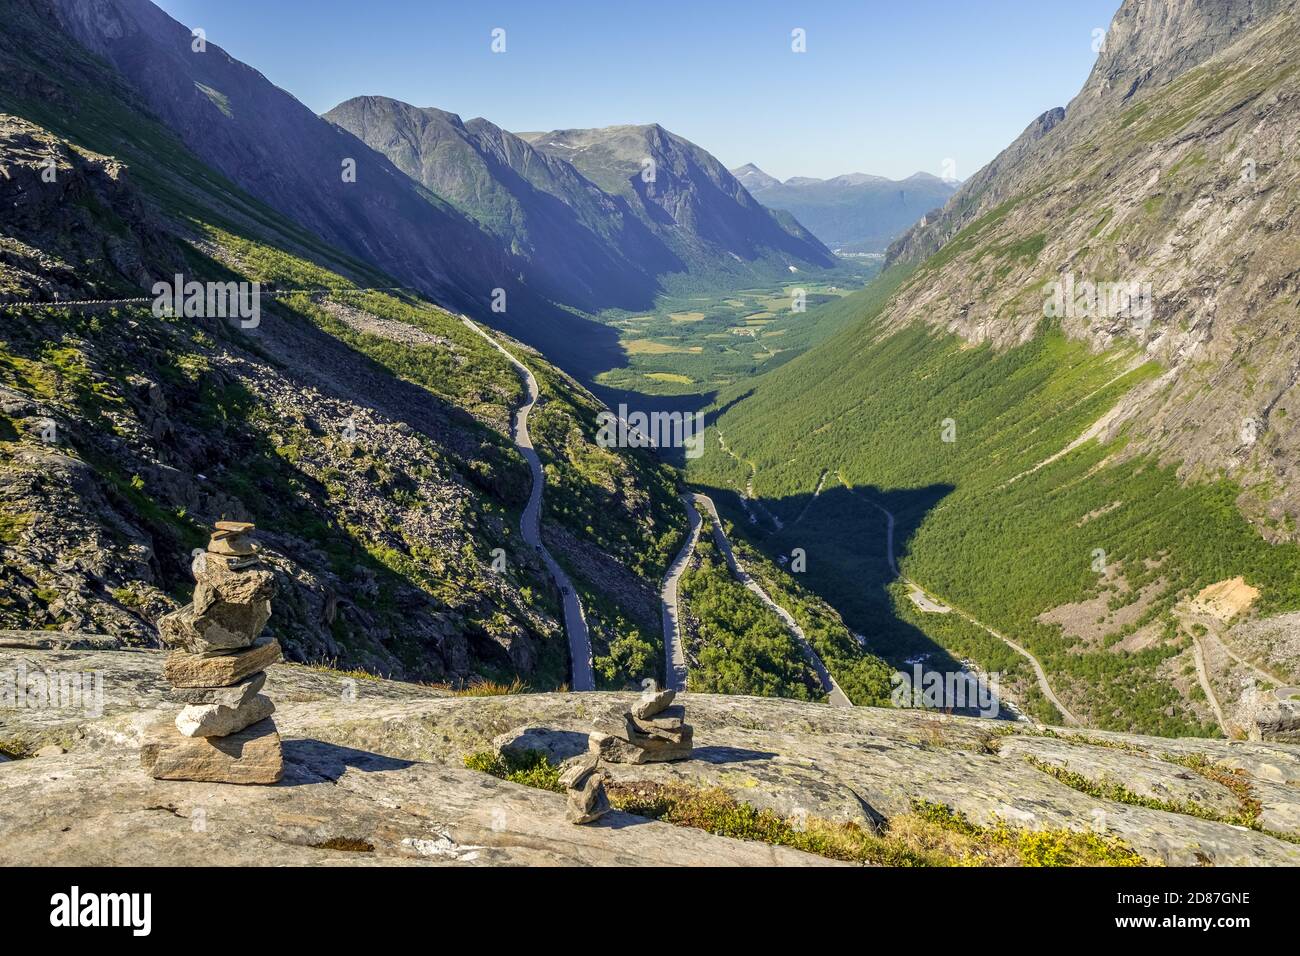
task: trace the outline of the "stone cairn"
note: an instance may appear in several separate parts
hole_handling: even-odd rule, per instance
[[[283,765],[280,738],[271,716],[275,708],[270,698],[260,693],[266,681],[265,668],[282,658],[278,641],[260,636],[270,616],[275,587],[273,575],[263,567],[255,547],[246,537],[255,527],[245,522],[219,521],[205,552],[196,557],[193,568],[197,582],[192,603],[163,617],[158,624],[162,640],[171,650],[164,662],[164,677],[172,686],[167,699],[186,705],[175,719],[151,730],[142,751],[142,763],[154,778],[246,784],[273,784],[281,778]]]
[[[643,695],[631,710],[621,713],[621,726],[615,726],[609,733],[597,732],[590,735],[590,751],[601,759],[611,763],[640,764],[680,760],[691,757],[693,742],[693,729],[685,723],[684,705],[674,705],[675,690],[660,690]]]
[[[600,756],[590,753],[575,758],[567,763],[560,777],[560,782],[566,789],[568,797],[566,816],[570,823],[581,824],[592,823],[611,809],[605,789],[607,774],[600,766]]]

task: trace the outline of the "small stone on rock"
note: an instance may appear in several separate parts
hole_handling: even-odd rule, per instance
[[[268,696],[257,694],[239,707],[233,708],[217,704],[191,705],[184,708],[175,720],[178,730],[187,737],[223,737],[235,733],[273,714],[276,707]]]
[[[260,692],[266,682],[266,671],[260,671],[245,678],[236,684],[226,687],[174,687],[165,691],[166,698],[179,703],[194,705],[213,704],[233,708],[240,707]]]
[[[605,773],[597,768],[598,760],[580,758],[573,770],[582,772],[579,784],[569,788],[566,810],[566,818],[573,824],[592,823],[611,809],[605,787]]]
[[[675,690],[662,690],[648,696],[643,696],[632,709],[632,715],[641,719],[645,719],[655,716],[671,705],[675,698]]]

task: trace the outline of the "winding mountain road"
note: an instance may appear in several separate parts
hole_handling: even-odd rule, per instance
[[[713,535],[715,542],[726,558],[731,574],[741,583],[752,592],[780,618],[786,627],[798,640],[806,657],[819,679],[831,705],[836,707],[851,708],[853,704],[837,683],[813,648],[805,633],[790,613],[774,601],[748,572],[736,556],[724,530],[712,498],[696,492],[693,496],[696,505],[707,511],[712,519]]]
[[[1194,662],[1199,683],[1214,713],[1222,733],[1227,737],[1230,732],[1227,720],[1211,681],[1205,658],[1204,647],[1197,635],[1189,629],[1188,633],[1192,638]]]
[[[1045,671],[1036,657],[1024,647],[951,603],[932,594],[916,582],[901,574],[897,562],[894,545],[896,519],[892,512],[881,504],[855,490],[845,479],[842,473],[837,472],[837,476],[847,491],[879,510],[887,519],[887,557],[891,571],[895,576],[930,600],[935,602],[999,639],[1029,661],[1034,671],[1041,692],[1057,709],[1069,725],[1083,726],[1082,722],[1066,708],[1052,690]]]
[[[1175,608],[1175,613],[1185,633],[1191,637],[1198,680],[1225,736],[1231,737],[1232,729],[1213,687],[1206,655],[1207,637],[1211,639],[1213,644],[1237,664],[1248,671],[1254,678],[1276,686],[1275,696],[1279,699],[1286,699],[1294,688],[1286,687],[1288,681],[1264,669],[1237,653],[1229,644],[1221,623],[1207,614],[1195,612],[1183,604]],[[1196,627],[1197,623],[1205,628],[1204,636],[1199,636]]]
[[[680,617],[679,594],[680,580],[696,547],[702,523],[701,516],[693,504],[691,496],[687,494],[681,497],[690,523],[688,537],[665,576],[661,590],[661,601],[665,655],[665,685],[667,689],[681,692],[686,690],[687,668]]]
[[[525,543],[533,548],[540,557],[560,590],[572,664],[571,687],[572,691],[591,691],[595,689],[590,638],[583,609],[570,579],[542,542],[540,527],[541,508],[545,479],[541,461],[532,444],[527,425],[528,417],[538,399],[540,391],[535,378],[528,368],[481,327],[465,316],[461,316],[462,322],[485,339],[505,356],[520,375],[526,386],[526,401],[515,410],[512,426],[512,437],[519,451],[528,462],[533,478],[529,499],[521,517],[520,528]]]
[[[778,532],[784,529],[784,522],[777,516],[768,510],[754,495],[753,486],[756,470],[754,463],[742,458],[735,454],[726,443],[725,437],[720,430],[716,430],[720,448],[730,457],[747,468],[749,472],[745,487],[740,496],[740,502],[750,519],[751,523],[757,523],[757,516],[755,510],[759,511]]]

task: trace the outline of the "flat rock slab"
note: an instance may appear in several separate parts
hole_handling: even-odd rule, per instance
[[[1152,758],[1153,767],[1170,774],[1170,788],[1195,783],[1181,776],[1187,769],[1161,760],[1161,754],[1201,755],[1218,766],[1246,765],[1271,778],[1290,776],[1300,764],[1300,749],[1286,745],[1087,733],[1108,746],[1101,747],[1078,732],[1060,732],[1057,739],[1033,737],[1033,726],[882,708],[845,709],[774,699],[687,694],[696,744],[689,760],[667,763],[605,765],[613,783],[674,782],[721,788],[735,798],[786,817],[801,814],[870,825],[907,811],[917,799],[948,805],[981,825],[1001,820],[1026,828],[1106,829],[1154,861],[1178,865],[1300,865],[1300,846],[1260,833],[1183,814],[1126,805],[1080,793],[1029,764],[1022,754],[1000,755],[999,748],[1025,737],[1073,748],[1093,759],[1132,747]],[[592,735],[607,725],[611,714],[628,712],[637,694],[538,694],[374,705],[366,715],[323,702],[280,709],[284,725],[311,731],[317,736],[390,754],[461,764],[464,754],[500,745],[520,751],[538,750],[557,763],[586,752]],[[1286,802],[1270,792],[1281,820]],[[1300,794],[1288,783],[1282,793]]]
[[[1240,802],[1224,785],[1177,764],[1146,753],[1068,742],[1051,738],[1025,736],[1009,738],[1001,743],[998,755],[1009,760],[1032,760],[1079,774],[1091,782],[1117,784],[1138,796],[1167,803],[1190,804],[1226,817],[1240,810]]]
[[[196,781],[245,785],[272,784],[280,780],[283,772],[282,745],[274,721],[266,719],[227,737],[189,737],[178,733],[174,725],[162,724],[153,729],[140,751],[141,766],[156,779]]]
[[[180,692],[163,678],[164,651],[144,649],[98,650],[87,651],[64,648],[60,637],[60,649],[41,649],[25,644],[20,647],[0,647],[0,694],[7,677],[29,679],[36,675],[81,675],[84,683],[103,692],[80,701],[62,701],[60,706],[10,708],[0,705],[0,739],[27,754],[51,743],[82,746],[119,743],[124,735],[139,746],[140,733],[156,716],[149,713],[160,708],[175,715],[177,708],[173,703]],[[428,699],[452,696],[449,691],[415,684],[378,679],[363,679],[298,664],[278,663],[269,668],[276,702],[343,701],[371,702]]]
[[[122,647],[121,639],[108,635],[97,635],[74,632],[8,630],[0,630],[0,649],[55,650],[116,650]]]
[[[177,651],[167,655],[164,665],[164,678],[175,687],[200,687],[204,688],[230,686],[280,660],[281,650],[278,641],[272,640],[245,650],[228,653],[195,654]]]
[[[466,769],[395,759],[313,740],[285,740],[285,774],[277,786],[247,787],[151,779],[139,766],[135,752],[108,749],[6,763],[0,771],[0,807],[32,807],[32,813],[0,813],[0,865],[107,866],[271,866],[276,865],[533,866],[829,866],[833,861],[788,849],[728,839],[614,811],[583,827],[566,822],[566,796],[517,785]]]
[[[1264,809],[1264,825],[1280,832],[1300,821],[1300,747],[1276,743],[1170,738],[1059,729],[883,708],[842,708],[778,699],[679,693],[691,717],[695,746],[689,761],[603,767],[615,783],[674,782],[721,788],[737,799],[776,813],[871,823],[906,812],[916,798],[946,804],[981,824],[1000,819],[1027,828],[1107,829],[1153,860],[1178,865],[1300,865],[1300,846],[1259,833],[1183,814],[1121,804],[1079,792],[1029,764],[1029,750],[1047,763],[1054,753],[1081,774],[1084,768],[1129,776],[1129,783],[1212,808],[1225,806],[1222,793],[1192,777],[1176,760],[1198,757],[1217,768],[1242,770]],[[463,774],[464,755],[492,749],[496,741],[546,753],[555,764],[588,752],[590,737],[632,709],[641,696],[634,693],[531,694],[462,699],[415,685],[353,679],[297,666],[273,666],[277,724],[285,737],[286,783],[291,779],[295,748],[333,748],[350,788],[394,778],[369,771],[353,775],[345,761],[420,761]],[[176,715],[164,702],[159,652],[0,651],[0,673],[19,660],[61,671],[102,671],[106,709],[99,717],[69,711],[0,709],[0,739],[68,746],[67,755],[6,762],[0,771],[0,805],[19,809],[0,818],[0,854],[5,854],[7,834],[19,829],[47,831],[42,807],[19,787],[6,799],[7,780],[43,779],[43,771],[67,760],[112,761],[140,746],[150,724]],[[571,841],[613,825],[615,812],[584,828],[564,821],[565,796],[532,791],[527,797],[553,800],[551,819]],[[580,859],[584,855],[557,835],[559,860]],[[496,794],[502,782],[478,773],[482,794]],[[225,788],[215,792],[268,793],[282,788]],[[488,826],[498,805],[471,811]],[[155,787],[173,786],[150,780],[136,765],[133,773]],[[434,797],[415,790],[412,805]],[[406,802],[390,791],[378,800]],[[435,854],[444,844],[420,844]],[[176,821],[188,837],[188,821]]]

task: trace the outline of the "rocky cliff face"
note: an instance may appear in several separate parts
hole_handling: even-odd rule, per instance
[[[1207,60],[1280,11],[1294,7],[1292,0],[1127,0],[1116,13],[1108,29],[1104,45],[1087,84],[1071,106],[1071,112],[1087,112],[1102,101],[1128,101],[1141,92],[1164,85]]]
[[[488,667],[532,677],[549,642],[560,639],[555,608],[525,597],[520,588],[549,593],[545,572],[522,551],[516,581],[490,573],[482,547],[512,547],[509,511],[527,497],[528,474],[500,434],[488,430],[493,414],[483,405],[484,424],[357,359],[355,352],[290,313],[266,314],[256,342],[233,336],[217,321],[179,329],[143,310],[122,309],[81,316],[29,310],[1,333],[0,550],[0,617],[11,626],[58,629],[95,628],[151,645],[159,616],[183,602],[192,583],[188,555],[199,543],[199,524],[221,518],[266,520],[267,557],[283,592],[272,627],[296,660],[342,660],[352,666],[441,680],[467,678]],[[439,348],[467,365],[485,360],[469,338],[447,338]],[[420,565],[457,577],[434,592]],[[552,669],[564,669],[561,645],[551,643]]]
[[[519,507],[528,495],[528,470],[509,448],[508,407],[518,386],[511,371],[452,317],[442,316],[450,335],[407,343],[415,349],[435,341],[453,364],[496,368],[501,391],[475,394],[473,413],[402,382],[292,310],[281,311],[269,299],[254,343],[217,318],[161,318],[146,307],[51,309],[7,306],[0,344],[0,617],[12,627],[103,630],[135,643],[152,644],[158,618],[184,600],[192,581],[188,563],[203,521],[277,513],[267,553],[285,594],[274,627],[295,659],[337,658],[380,671],[449,679],[478,673],[493,660],[508,673],[537,674],[543,648],[554,647],[550,669],[564,669],[554,605],[532,602],[482,565],[454,588],[469,604],[433,597],[414,573],[376,559],[383,548],[456,564],[479,543],[509,544],[509,516],[489,517],[483,506]],[[137,297],[151,279],[192,270],[205,254],[240,270],[239,257],[271,255],[273,247],[206,233],[202,242],[157,205],[167,192],[143,193],[125,163],[90,151],[16,116],[0,115],[0,181],[16,214],[6,219],[1,238],[0,284],[9,299]],[[172,168],[157,155],[144,171],[150,183],[203,176],[197,164]],[[155,143],[156,130],[118,101],[124,134]],[[522,586],[547,589],[545,572],[524,554]],[[380,319],[326,299],[319,304],[356,322]],[[236,209],[210,193],[206,212],[222,220]],[[4,50],[6,71],[20,73],[15,52]],[[286,254],[280,266],[301,270],[306,264]]]
[[[1165,366],[1166,375],[1128,395],[1094,433],[1104,439],[1130,434],[1130,453],[1154,450],[1188,477],[1229,476],[1249,489],[1240,504],[1267,536],[1293,536],[1300,513],[1300,487],[1291,468],[1300,446],[1295,409],[1300,372],[1300,325],[1295,311],[1300,176],[1288,158],[1300,133],[1300,84],[1293,66],[1300,51],[1300,24],[1294,2],[1128,0],[1119,12],[1091,78],[1067,110],[1048,113],[957,193],[938,217],[915,228],[891,250],[891,261],[920,266],[887,312],[895,326],[917,319],[1002,347],[1029,339],[1047,315],[1098,349],[1129,345]],[[1057,281],[1075,290],[1065,308],[1048,309]],[[1126,305],[1125,289],[1147,296],[1152,308],[1142,314]],[[1084,284],[1102,287],[1100,301],[1075,300]],[[1107,308],[1107,289],[1119,297]]]
[[[35,125],[6,116],[0,123],[0,204],[6,211],[5,235],[0,242],[0,258],[6,278],[0,292],[14,299],[50,299],[87,291],[93,295],[134,294],[153,273],[179,261],[162,236],[161,224],[138,198],[125,165],[108,157],[73,148]]]
[[[564,822],[564,797],[464,769],[464,756],[498,749],[539,751],[555,762],[585,750],[596,721],[635,702],[632,694],[554,694],[467,698],[389,681],[359,680],[291,665],[272,666],[268,678],[284,740],[285,780],[271,789],[155,782],[139,768],[139,748],[144,732],[166,707],[159,653],[51,646],[48,639],[0,633],[0,678],[20,673],[99,674],[105,692],[102,710],[90,715],[77,706],[0,710],[0,746],[19,759],[0,764],[0,800],[13,811],[0,816],[0,862],[78,864],[460,863],[481,865],[531,863],[806,865],[832,861],[759,843],[727,839],[615,812],[586,828]],[[921,801],[947,807],[979,826],[1004,822],[1016,830],[1070,830],[1123,839],[1149,863],[1179,865],[1297,865],[1300,856],[1300,747],[1088,733],[887,709],[841,709],[780,699],[684,695],[696,739],[692,760],[669,764],[609,766],[614,786],[719,788],[730,797],[783,819],[853,824],[869,833],[885,829]]]

